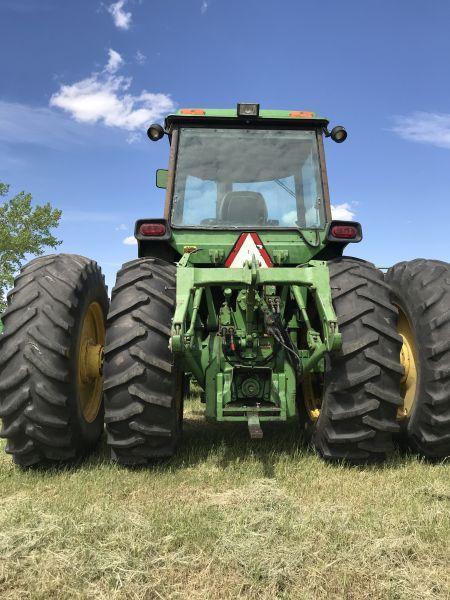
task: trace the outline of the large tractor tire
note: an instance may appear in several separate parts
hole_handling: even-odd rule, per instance
[[[107,439],[113,460],[125,465],[140,465],[148,463],[154,458],[172,456],[175,452],[180,439],[182,426],[182,377],[169,346],[170,331],[175,305],[175,266],[157,258],[142,258],[126,263],[119,272],[112,294],[111,308],[108,319],[105,359],[105,396]]]
[[[402,404],[398,413],[402,440],[414,451],[428,458],[442,458],[450,455],[450,264],[434,260],[417,259],[409,262],[398,263],[387,272],[386,279],[392,290],[392,300],[399,310],[398,332],[402,335],[403,342],[401,357],[405,370],[401,385]]]
[[[96,262],[77,255],[61,254],[37,258],[26,265],[16,279],[14,288],[8,295],[8,306],[2,317],[4,329],[0,339],[0,416],[4,424],[0,436],[7,439],[6,452],[12,454],[14,461],[23,467],[76,458],[94,447],[103,431],[102,374],[101,366],[108,300],[104,279]]]
[[[302,404],[306,409],[305,422],[307,436],[323,458],[333,461],[344,460],[352,464],[379,462],[393,449],[393,435],[400,429],[395,418],[400,404],[399,383],[403,373],[399,358],[401,339],[396,330],[397,310],[390,300],[388,286],[384,281],[383,274],[371,264],[361,260],[344,257],[329,262],[332,298],[343,342],[342,349],[329,355],[326,360],[326,369],[323,379],[307,377],[303,383]]]

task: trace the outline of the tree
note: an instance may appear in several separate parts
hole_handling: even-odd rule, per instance
[[[51,234],[51,228],[57,227],[62,213],[57,209],[53,209],[49,203],[32,207],[32,196],[22,191],[11,199],[4,200],[0,207],[0,313],[6,308],[5,291],[13,285],[14,277],[27,255],[41,255],[46,247],[55,248],[62,242]],[[9,185],[0,182],[0,200],[9,194]]]

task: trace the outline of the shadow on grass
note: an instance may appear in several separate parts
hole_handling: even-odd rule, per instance
[[[134,470],[147,470],[152,469],[172,471],[198,465],[213,457],[219,467],[225,468],[234,463],[249,460],[260,462],[265,477],[274,478],[276,466],[282,456],[301,460],[315,458],[315,450],[305,444],[301,425],[296,421],[285,423],[262,423],[264,438],[255,440],[250,439],[247,424],[243,422],[229,423],[225,422],[219,423],[205,420],[202,409],[193,409],[185,415],[183,423],[183,438],[176,455],[169,459],[159,459],[145,466],[131,467],[123,467]],[[68,470],[75,470],[81,466],[92,469],[111,464],[105,436],[103,436],[93,452],[68,463],[36,466],[33,470],[59,473]],[[334,467],[356,470],[403,469],[411,460],[432,463],[400,449],[386,461],[369,465],[351,465],[344,461],[334,462]]]
[[[264,476],[271,478],[275,476],[275,466],[282,456],[291,457],[310,452],[304,445],[301,429],[299,423],[263,423],[262,427],[264,435],[262,439],[251,440],[246,422],[226,423],[217,423],[204,420],[196,420],[187,418],[184,424],[183,440],[179,453],[170,462],[171,468],[193,466],[206,460],[212,455],[216,456],[220,467],[225,468],[238,461],[249,459],[259,461],[262,465]]]
[[[183,422],[183,438],[176,455],[169,459],[159,459],[146,466],[124,467],[129,469],[138,470],[156,469],[161,470],[175,470],[198,465],[213,457],[217,465],[224,468],[233,463],[249,459],[260,461],[265,477],[271,478],[275,476],[275,465],[283,455],[289,457],[314,455],[313,451],[305,447],[300,426],[297,422],[287,423],[264,423],[262,427],[264,434],[263,440],[250,440],[247,424],[243,422],[231,423],[219,423],[206,421],[203,417],[203,411],[198,410],[185,415]],[[93,453],[76,461],[63,465],[60,469],[75,469],[80,465],[89,468],[96,468],[110,461],[106,440],[104,435]]]
[[[226,467],[237,461],[248,459],[258,460],[262,465],[265,477],[275,477],[275,468],[281,457],[294,458],[300,460],[311,459],[318,456],[314,448],[306,444],[300,423],[296,421],[285,423],[262,423],[264,435],[263,439],[257,440],[250,439],[246,423],[223,423],[209,422],[204,419],[195,419],[191,417],[184,421],[183,443],[178,454],[167,463],[172,468],[191,466],[206,461],[210,455],[219,455],[219,466]],[[405,448],[397,447],[394,453],[385,460],[368,464],[351,464],[343,459],[330,463],[322,462],[336,468],[343,468],[347,470],[370,471],[401,469],[412,461],[422,462],[428,465],[441,464],[443,461],[432,461],[417,455]]]

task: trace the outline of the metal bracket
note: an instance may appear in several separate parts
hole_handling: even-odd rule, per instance
[[[209,250],[209,255],[210,259],[213,264],[218,264],[223,263],[225,258],[225,254],[223,250]]]
[[[273,256],[274,264],[280,265],[288,260],[289,256],[289,254],[287,250],[276,250],[273,252]]]
[[[248,410],[247,415],[248,425],[250,437],[252,439],[261,439],[263,436],[263,432],[260,425],[259,416],[257,410]]]

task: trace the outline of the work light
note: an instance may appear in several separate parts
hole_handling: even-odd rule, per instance
[[[347,137],[347,133],[344,127],[340,126],[336,126],[332,129],[331,134],[331,139],[337,143],[341,143],[345,141]]]
[[[165,132],[162,126],[158,124],[153,124],[148,128],[147,133],[148,136],[151,141],[157,141],[161,139],[164,135]]]
[[[259,117],[259,109],[260,105],[256,103],[237,103],[237,115],[240,117]]]

